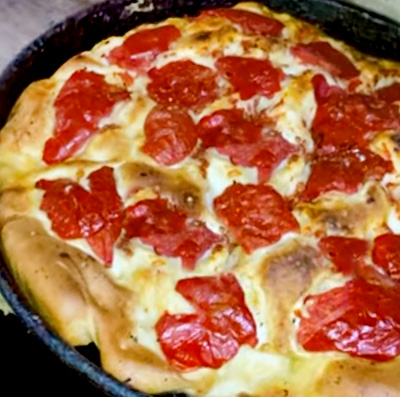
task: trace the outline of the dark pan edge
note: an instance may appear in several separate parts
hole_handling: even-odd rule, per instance
[[[0,76],[0,129],[6,120],[6,116],[26,85],[27,80],[35,80],[51,75],[46,72],[53,67],[53,72],[66,60],[77,52],[69,48],[64,54],[64,59],[47,66],[46,70],[39,71],[37,65],[32,75],[32,65],[52,50],[46,46],[56,36],[60,38],[67,33],[66,27],[71,30],[77,28],[82,29],[79,23],[88,19],[94,20],[100,26],[102,18],[107,19],[106,12],[119,7],[120,9],[134,2],[130,0],[109,0],[77,13],[49,29],[20,52],[16,57],[6,68]],[[72,347],[62,341],[46,327],[42,320],[29,309],[27,303],[17,291],[15,285],[0,256],[0,291],[8,302],[24,326],[30,331],[68,366],[74,368],[82,374],[93,384],[111,396],[130,397],[148,397],[147,395],[131,390],[114,378],[103,371],[84,357]],[[362,51],[378,56],[400,60],[400,40],[392,41],[391,37],[400,38],[400,25],[388,18],[379,15],[371,11],[366,11],[357,6],[334,0],[310,0],[306,1],[290,0],[270,0],[264,2],[273,9],[289,13],[307,21],[319,24],[320,17],[314,19],[310,13],[315,6],[324,7],[335,10],[334,15],[350,13],[355,16],[364,15],[363,21],[368,50],[356,46]],[[202,8],[235,4],[237,0],[164,0],[145,0],[142,5],[145,9],[150,4],[154,4],[154,21],[168,17],[172,10],[178,11],[174,15],[192,15]],[[331,22],[328,9],[326,19],[322,28],[325,32],[337,38],[337,32]],[[139,22],[141,11],[131,19],[132,27]],[[360,24],[353,24],[348,27],[349,33],[354,29],[360,29]],[[373,29],[368,35],[368,28],[374,25],[380,27],[377,31]],[[87,43],[86,49],[90,49],[92,45],[102,39],[97,39],[91,44]],[[21,71],[30,78],[20,79]],[[182,395],[167,394],[168,397],[182,397]],[[342,35],[340,39],[352,43],[353,39],[347,40]],[[115,33],[106,33],[104,37],[109,36]],[[379,38],[379,44],[372,45]],[[120,30],[129,30],[120,26]],[[388,51],[392,52],[389,56]]]
[[[48,328],[41,319],[28,308],[28,304],[19,293],[15,292],[10,286],[14,284],[10,275],[5,272],[0,266],[0,291],[4,297],[13,309],[15,314],[23,325],[30,331],[43,343],[63,362],[69,367],[75,369],[87,379],[92,384],[106,393],[110,396],[127,397],[149,397],[148,395],[142,394],[128,388],[119,381],[106,373],[79,353],[71,346],[65,343],[52,332]]]

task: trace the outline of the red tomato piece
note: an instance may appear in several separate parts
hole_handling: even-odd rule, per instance
[[[189,270],[193,270],[196,263],[207,250],[217,243],[221,242],[221,238],[206,227],[202,222],[196,221],[189,221],[184,213],[174,206],[170,205],[166,199],[154,199],[152,200],[144,200],[126,209],[126,218],[124,227],[129,238],[138,237],[146,244],[151,245],[158,254],[173,257],[180,257],[182,261],[183,267]]]
[[[398,106],[383,101],[375,97],[361,94],[350,94],[338,87],[334,86],[329,86],[325,79],[321,74],[313,77],[314,92],[318,107],[313,123],[312,129],[319,149],[323,152],[332,152],[341,147],[357,146],[366,147],[371,139],[379,132],[384,130],[400,128],[400,118]]]
[[[127,87],[133,84],[134,80],[134,78],[127,72],[121,72],[123,73],[119,73],[119,75],[123,82],[126,87]]]
[[[324,255],[332,261],[336,267],[336,269],[346,275],[354,274],[357,266],[363,263],[369,247],[367,241],[355,238],[351,238],[336,236],[331,236],[320,239],[319,243],[319,247]]]
[[[64,239],[86,238],[93,251],[108,264],[112,264],[113,248],[122,231],[123,203],[117,191],[112,169],[106,166],[89,174],[89,181],[91,189],[90,193],[74,181],[67,179],[59,179],[51,181],[45,180],[39,180],[36,185],[37,188],[45,190],[40,209],[46,212],[52,224],[52,230]]]
[[[109,115],[117,102],[129,99],[129,93],[119,87],[108,84],[103,76],[96,73],[84,70],[79,70],[74,72],[64,85],[58,95],[55,102],[56,124],[53,137],[47,140],[44,147],[43,160],[48,164],[52,164],[61,162],[69,158],[79,150],[98,129],[98,124],[101,119]]]
[[[220,57],[216,62],[216,66],[220,73],[226,76],[235,90],[239,92],[241,99],[245,100],[250,98],[257,94],[263,95],[270,97],[275,93],[280,90],[280,83],[284,76],[283,72],[279,69],[274,67],[268,60],[263,60],[252,58],[246,58],[234,56]]]
[[[359,261],[354,269],[354,277],[362,280],[371,285],[375,285],[393,292],[397,292],[397,294],[400,294],[400,283],[394,279],[383,269],[377,265],[368,263],[367,262]]]
[[[171,365],[180,371],[187,371],[196,369],[202,367],[220,368],[224,362],[230,359],[233,351],[235,355],[238,348],[236,343],[232,344],[232,340],[225,341],[222,335],[213,332],[207,329],[203,324],[202,318],[196,314],[190,314],[172,315],[166,312],[158,321],[155,327],[162,350]]]
[[[104,167],[91,173],[88,178],[92,197],[96,197],[101,202],[101,216],[104,220],[104,227],[95,234],[87,237],[88,242],[94,252],[107,263],[112,263],[113,255],[113,248],[121,233],[124,214],[123,209],[123,203],[117,191],[112,168],[108,167]]]
[[[151,80],[147,87],[149,95],[152,99],[158,103],[166,106],[171,105],[185,109],[200,109],[218,97],[217,74],[211,69],[205,66],[197,64],[189,60],[182,60],[169,63],[159,69],[155,68],[151,69],[148,74]]]
[[[303,62],[309,64],[320,66],[331,74],[344,79],[351,79],[358,76],[360,72],[346,56],[338,50],[331,46],[331,44],[327,42],[312,42],[308,44],[299,44],[293,47],[291,51],[296,56]]]
[[[145,243],[153,246],[155,251],[159,254],[171,257],[181,257],[183,267],[188,270],[193,270],[197,262],[205,252],[217,243],[222,242],[221,238],[210,230],[202,223],[198,221],[192,224],[186,224],[184,228],[178,233],[172,234],[154,234],[146,237],[142,237],[142,241]]]
[[[344,286],[332,289],[319,295],[308,297],[306,301],[309,315],[301,318],[300,326],[297,337],[299,342],[306,350],[318,352],[329,351],[340,351],[356,357],[362,357],[379,361],[386,361],[392,359],[400,354],[400,312],[398,308],[398,293],[367,283],[359,279],[347,282]]]
[[[287,204],[283,198],[270,186],[258,185],[246,185],[235,183],[227,188],[223,193],[214,200],[214,208],[217,215],[225,224],[234,236],[236,240],[248,254],[258,248],[272,244],[278,241],[286,232],[298,230],[299,226],[296,220],[289,209]]]
[[[99,215],[100,203],[95,199],[91,204],[91,208],[87,208],[88,204],[91,200],[91,194],[74,181],[67,179],[58,179],[53,181],[47,180],[40,180],[36,183],[36,187],[45,191],[40,209],[46,212],[52,224],[52,228],[62,239],[74,239],[88,236],[95,233],[104,226],[103,221]],[[90,210],[94,208],[94,213]]]
[[[210,311],[217,311],[225,306],[230,306],[234,307],[239,306],[243,306],[245,298],[244,293],[234,275],[230,274],[226,274],[218,277],[213,276],[203,277],[197,277],[181,280],[177,284],[175,289],[199,310]]]
[[[185,111],[174,108],[168,108],[161,106],[155,106],[146,118],[144,128],[146,135],[146,139],[143,147],[143,151],[150,156],[160,164],[168,166],[178,163],[188,156],[192,152],[196,145],[197,141],[197,132],[195,124],[189,114]]]
[[[164,247],[167,248],[165,255],[169,255],[169,251],[171,255],[181,257],[184,268],[189,270],[193,270],[197,261],[201,258],[206,251],[216,244],[221,243],[222,238],[208,229],[204,223],[197,222],[192,224],[187,225],[185,231],[181,233],[180,239],[170,248],[167,246]]]
[[[277,20],[258,14],[244,10],[228,9],[216,9],[212,10],[208,10],[202,13],[200,17],[207,16],[215,16],[225,18],[236,24],[240,25],[245,34],[254,34],[268,36],[278,37],[281,33],[284,27],[284,24]]]
[[[366,149],[358,148],[352,148],[348,149],[339,149],[335,152],[326,154],[316,158],[315,162],[312,166],[311,174],[302,195],[302,200],[306,201],[310,201],[316,198],[322,194],[334,190],[351,194],[356,192],[367,179],[374,179],[379,180],[386,172],[390,172],[393,168],[391,162],[383,159],[379,156]]]
[[[395,282],[400,282],[400,236],[392,234],[384,234],[379,236],[374,239],[374,244],[372,253],[372,257],[375,264],[385,271]]]
[[[199,123],[198,132],[203,144],[206,148],[213,147],[222,148],[233,145],[240,145],[253,143],[261,139],[262,125],[254,121],[246,119],[242,109],[222,109],[202,118]]]
[[[179,29],[171,25],[158,27],[158,28],[142,30],[133,34],[126,38],[122,45],[113,49],[107,57],[110,63],[115,64],[126,69],[133,69],[144,66],[148,66],[157,56],[159,54],[168,50],[173,42],[177,40],[181,35]]]
[[[294,152],[294,147],[279,135],[261,135],[262,125],[256,121],[248,120],[244,117],[244,112],[240,109],[226,109],[219,110],[201,119],[198,126],[198,133],[205,147],[216,147],[220,153],[228,155],[234,164],[252,167],[257,167],[258,171],[259,181],[263,182],[268,180],[272,171],[289,155]]]
[[[400,83],[396,82],[392,84],[392,85],[381,88],[376,91],[375,94],[379,99],[389,103],[400,101]]]
[[[179,233],[184,229],[186,220],[186,214],[181,211],[176,207],[169,204],[168,200],[164,199],[149,199],[140,201],[132,206],[126,208],[124,226],[128,238],[138,237],[145,238],[157,235],[165,235]]]
[[[156,330],[163,352],[171,364],[177,369],[182,371],[192,370],[202,367],[219,368],[236,355],[240,346],[246,344],[253,346],[257,345],[256,325],[251,313],[246,305],[243,290],[233,274],[225,274],[220,276],[200,277],[181,280],[177,283],[176,290],[196,307],[196,314],[183,314],[173,315],[166,313],[160,318],[156,325]]]
[[[251,143],[244,145],[234,145],[219,149],[220,152],[229,156],[234,164],[250,167],[256,167],[258,171],[258,180],[260,183],[267,182],[269,179],[273,170],[280,165],[282,161],[295,152],[295,147],[278,134],[276,134],[263,136],[258,142]]]

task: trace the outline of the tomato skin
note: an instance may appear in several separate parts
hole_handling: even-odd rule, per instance
[[[220,57],[216,62],[216,67],[220,73],[226,76],[235,90],[239,92],[241,99],[245,100],[250,98],[257,94],[264,95],[268,97],[272,97],[274,93],[280,90],[280,83],[284,76],[283,72],[279,69],[274,67],[268,60],[262,60],[254,58],[247,58],[235,56]]]
[[[374,244],[372,252],[372,257],[375,264],[385,271],[390,278],[396,282],[400,282],[400,236],[388,233],[379,236],[374,239]]]
[[[197,132],[196,127],[191,117],[187,112],[173,108],[167,108],[160,106],[155,106],[146,118],[144,129],[145,129],[146,139],[142,150],[156,160],[159,164],[168,166],[173,165],[183,160],[192,152],[196,145],[197,141]]]
[[[256,249],[272,244],[278,241],[286,232],[298,230],[299,224],[290,211],[286,202],[272,187],[264,185],[245,185],[236,183],[226,188],[223,193],[214,200],[214,209],[217,215],[225,224],[234,236],[236,240],[243,248],[245,252],[250,253]]]
[[[293,47],[291,51],[292,53],[305,63],[321,66],[323,68],[333,75],[345,79],[351,79],[357,77],[360,73],[353,64],[343,53],[331,46],[331,44],[327,42],[313,42],[306,44],[299,44]]]
[[[386,102],[390,103],[398,101],[400,101],[400,84],[399,82],[395,82],[389,86],[387,86],[377,90],[374,94],[375,94],[377,98]]]
[[[249,144],[259,140],[261,136],[262,125],[254,121],[246,119],[242,109],[224,109],[213,112],[213,113],[202,118],[199,123],[198,132],[204,147],[208,148],[211,147],[223,148],[234,145],[240,145]]]
[[[206,251],[215,245],[222,242],[222,238],[218,235],[214,233],[202,222],[196,221],[191,224],[187,224],[184,230],[177,236],[171,239],[168,245],[168,241],[162,242],[162,246],[159,248],[159,252],[168,256],[179,256],[182,260],[183,267],[188,270],[194,270],[196,263]],[[155,243],[157,246],[157,241]]]
[[[89,174],[89,182],[91,195],[98,198],[101,204],[101,212],[102,216],[105,221],[105,226],[97,233],[86,238],[93,251],[108,264],[111,264],[113,259],[113,248],[121,233],[124,214],[123,207],[123,203],[117,191],[112,168],[108,167],[104,167]]]
[[[215,16],[225,18],[241,26],[245,34],[255,34],[276,37],[280,36],[284,26],[280,21],[251,12],[243,10],[229,9],[216,9],[212,10],[208,10],[202,13],[200,17]]]
[[[358,147],[367,147],[370,141],[378,133],[384,130],[400,128],[400,118],[398,106],[386,102],[379,99],[375,95],[354,94],[350,94],[336,86],[329,86],[324,76],[320,75],[315,75],[312,80],[315,98],[318,106],[317,110],[313,123],[312,129],[319,153],[330,153],[335,151],[339,148]]]
[[[233,274],[224,274],[219,276],[197,277],[180,280],[176,286],[176,290],[184,296],[189,302],[193,304],[196,310],[196,314],[181,314],[173,315],[166,313],[160,318],[156,325],[156,331],[163,351],[169,362],[177,369],[181,371],[187,371],[202,367],[219,368],[236,355],[240,346],[244,344],[248,344],[253,347],[257,344],[256,327],[253,317],[246,305],[243,290]]]
[[[370,179],[380,180],[386,172],[392,171],[393,167],[391,162],[383,159],[369,150],[355,147],[350,149],[340,148],[335,152],[325,154],[316,158],[312,166],[311,173],[301,197],[303,201],[310,201],[327,192],[334,190],[351,194],[356,192],[365,180]]]
[[[172,25],[168,25],[152,29],[144,29],[133,34],[126,38],[122,45],[113,49],[107,57],[110,63],[115,64],[126,69],[137,69],[141,67],[148,66],[157,56],[159,54],[168,50],[171,44],[181,36],[179,29]]]
[[[229,156],[233,164],[243,165],[249,167],[256,167],[258,172],[258,183],[268,182],[272,173],[282,162],[284,160],[296,151],[295,147],[287,141],[278,133],[271,133],[273,134],[265,135],[257,141],[241,145],[230,145],[219,149],[220,152]]]
[[[261,135],[263,125],[256,120],[249,120],[245,118],[244,113],[242,109],[223,109],[215,112],[202,118],[198,125],[198,134],[205,148],[216,147],[218,151],[222,154],[228,155],[234,164],[250,167],[257,167],[259,182],[267,182],[273,170],[286,158],[295,151],[295,147],[278,134]]]
[[[36,187],[45,191],[40,209],[46,212],[52,223],[52,228],[62,239],[71,239],[80,238],[84,235],[86,237],[96,232],[104,226],[103,220],[99,216],[100,205],[98,201],[94,200],[91,208],[97,208],[93,214],[87,206],[91,198],[90,193],[73,181],[68,179],[59,179],[54,181],[40,180],[36,183]]]
[[[222,241],[221,237],[209,230],[203,222],[191,220],[187,220],[187,215],[171,204],[165,199],[150,199],[143,200],[126,209],[126,215],[124,226],[128,238],[138,237],[146,244],[151,245],[158,254],[173,257],[180,257],[184,268],[188,270],[193,270],[197,262],[206,251],[216,244]]]
[[[336,270],[346,275],[351,275],[355,273],[357,266],[362,264],[368,251],[369,245],[367,241],[355,238],[351,238],[338,236],[323,237],[319,242],[319,247],[324,255],[331,259],[336,267]]]
[[[302,316],[297,336],[299,342],[306,350],[315,352],[334,351],[343,352],[355,357],[361,357],[379,361],[389,361],[400,354],[400,313],[398,309],[398,293],[378,286],[369,284],[360,279],[356,279],[347,282],[344,286],[332,289],[324,293],[306,298],[308,316]]]
[[[101,119],[109,115],[117,102],[126,100],[130,97],[127,91],[116,86],[108,84],[103,76],[96,73],[84,70],[75,71],[61,89],[54,103],[56,115],[56,123],[54,132],[54,136],[48,139],[45,144],[43,155],[43,161],[49,164],[55,164],[64,161],[75,154],[89,139],[98,129],[98,124]]]
[[[155,68],[151,69],[148,73],[151,80],[147,87],[149,96],[157,103],[166,106],[174,106],[181,109],[188,109],[199,110],[217,98],[218,94],[217,79],[216,73],[211,69],[205,66],[197,64],[189,60],[181,60],[168,63],[159,69]]]
[[[116,189],[112,168],[105,166],[89,174],[90,191],[85,190],[77,183],[69,179],[45,180],[40,180],[36,183],[36,187],[45,191],[40,209],[46,212],[52,224],[52,230],[64,239],[70,239],[85,238],[95,253],[108,265],[112,264],[113,254],[113,248],[121,233],[123,216],[123,203]]]
[[[126,210],[126,217],[124,227],[126,231],[127,237],[131,238],[136,237],[148,237],[155,234],[162,234],[177,233],[181,231],[184,227],[186,219],[186,215],[178,209],[170,204],[166,199],[146,199],[139,202],[132,206],[129,206]]]

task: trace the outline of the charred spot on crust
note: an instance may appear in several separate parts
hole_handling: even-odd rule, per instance
[[[183,195],[183,200],[185,204],[188,208],[194,208],[199,199],[200,198],[196,196],[191,192],[184,192]]]
[[[390,139],[396,144],[396,150],[400,150],[400,134],[398,133],[399,134],[395,134],[391,135]]]
[[[298,205],[296,209],[303,213],[308,219],[311,228],[317,233],[340,235],[362,235],[369,228],[373,226],[380,227],[380,225],[385,223],[385,218],[389,204],[387,195],[383,188],[373,182],[362,194],[362,198],[355,200],[347,200],[341,197],[322,198],[316,202]]]
[[[280,291],[284,283],[287,285],[285,292],[279,291],[279,294],[284,293],[288,299],[290,296],[292,300],[296,300],[307,287],[311,281],[312,276],[318,265],[319,252],[311,246],[303,245],[297,241],[279,250],[272,255],[266,258],[264,265],[266,269],[265,276],[269,287]]]
[[[265,260],[263,264],[264,268],[263,272],[264,288],[271,298],[270,303],[272,321],[271,326],[272,335],[271,344],[276,350],[286,354],[290,349],[290,344],[288,336],[293,325],[290,315],[294,304],[311,285],[312,281],[322,268],[319,251],[308,245],[303,244],[298,241],[292,241],[269,255]]]
[[[203,31],[205,32],[200,32],[195,35],[194,35],[193,39],[197,41],[206,41],[210,39],[212,35],[212,32],[208,31]]]
[[[188,176],[181,172],[174,171],[170,172],[164,172],[146,164],[136,163],[130,163],[124,165],[122,169],[123,178],[127,181],[132,192],[145,188],[150,188],[162,196],[169,197],[175,203],[184,210],[189,213],[197,214],[201,212],[202,208],[202,193],[200,188],[195,184],[190,181]]]

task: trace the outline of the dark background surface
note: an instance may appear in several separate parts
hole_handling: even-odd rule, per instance
[[[0,72],[14,58],[17,53],[35,37],[36,37],[55,23],[72,14],[77,11],[99,2],[101,0],[0,0],[0,38]],[[354,3],[381,13],[393,19],[400,20],[400,0],[345,0],[351,3]],[[297,0],[300,2],[305,0]]]
[[[50,352],[47,347],[32,334],[28,334],[25,328],[15,316],[11,314],[5,316],[0,312],[0,360],[2,369],[1,374],[1,387],[0,396],[5,397],[20,397],[29,396],[52,397],[65,396],[104,397],[105,395],[93,386],[82,376],[62,363],[57,356]]]

